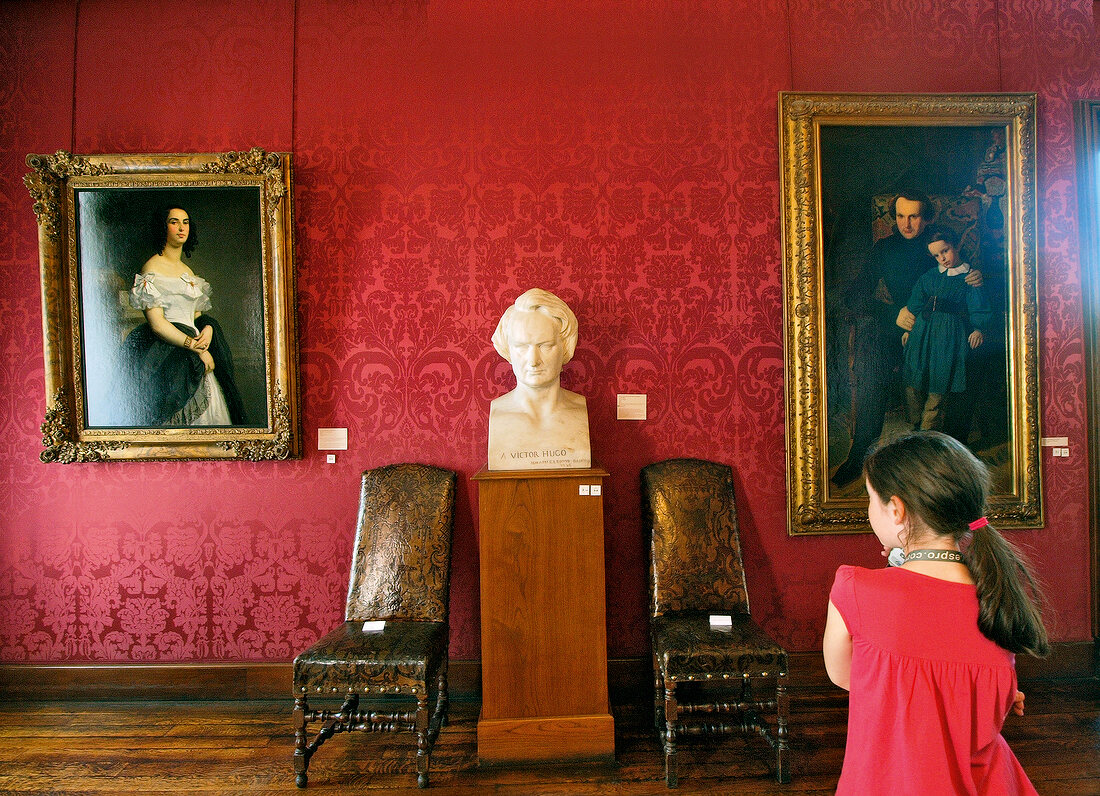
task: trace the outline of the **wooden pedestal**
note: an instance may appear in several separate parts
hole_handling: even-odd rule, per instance
[[[479,759],[487,763],[614,758],[614,725],[608,704],[602,485],[608,472],[594,468],[581,470],[513,471],[480,471],[473,477],[478,483],[481,602],[482,709],[477,728]],[[599,495],[580,495],[581,487],[598,487]]]

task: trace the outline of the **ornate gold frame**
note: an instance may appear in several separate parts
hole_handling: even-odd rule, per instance
[[[909,95],[780,93],[781,213],[783,230],[788,521],[790,535],[867,532],[866,495],[837,497],[830,491],[827,431],[825,317],[821,139],[821,126],[988,126],[1004,130],[1007,210],[1004,217],[1004,251],[1006,260],[1008,411],[1011,488],[991,495],[990,520],[1000,527],[1041,527],[1044,521],[1041,492],[1036,279],[1035,94]]]
[[[63,463],[124,460],[232,459],[256,461],[295,458],[301,456],[295,296],[292,236],[290,155],[253,150],[212,154],[73,155],[62,150],[52,155],[29,155],[25,161],[33,171],[24,176],[38,222],[43,318],[46,406],[41,461]],[[183,428],[88,427],[85,399],[80,280],[81,266],[77,240],[77,190],[122,188],[255,189],[259,204],[263,321],[262,325],[266,419],[249,427]]]
[[[1093,636],[1100,637],[1100,405],[1100,275],[1100,100],[1078,100],[1074,107],[1076,140],[1079,222],[1081,241],[1081,265],[1084,325],[1085,367],[1089,470],[1089,501],[1091,564],[1091,606]]]

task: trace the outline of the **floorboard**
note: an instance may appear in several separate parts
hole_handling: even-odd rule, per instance
[[[130,702],[0,703],[0,794],[298,794],[292,771],[291,703],[287,702]],[[669,793],[663,781],[663,760],[649,704],[616,706],[616,759],[614,764],[478,767],[476,751],[477,703],[453,703],[450,723],[441,734],[431,761],[432,793],[447,796],[494,794],[532,796],[612,794],[647,796]],[[833,793],[843,757],[848,702],[844,693],[832,688],[795,691],[792,696],[792,783],[785,786],[773,782],[767,753],[759,739],[732,738],[716,742],[690,739],[681,744],[679,794],[789,794],[796,796]],[[1027,715],[1010,718],[1003,732],[1041,794],[1052,796],[1100,795],[1100,683],[1093,679],[1033,683],[1027,687]],[[339,734],[327,742],[313,758],[306,794],[415,793],[415,744],[411,735]]]

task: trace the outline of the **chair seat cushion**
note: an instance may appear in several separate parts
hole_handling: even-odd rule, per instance
[[[431,622],[388,620],[383,631],[363,632],[363,622],[345,622],[298,656],[294,662],[293,688],[295,693],[342,695],[346,693],[411,694],[423,690],[442,662],[446,653],[447,629],[444,622]]]
[[[652,617],[651,624],[654,650],[664,677],[673,680],[706,680],[708,675],[720,677],[724,674],[773,675],[779,672],[787,672],[787,652],[768,636],[746,613],[732,613],[732,628],[712,629],[709,622],[710,613],[684,612]]]

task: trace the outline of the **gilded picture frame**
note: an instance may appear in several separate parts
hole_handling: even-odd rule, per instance
[[[1037,528],[1044,524],[1040,470],[1035,164],[1036,96],[1032,94],[840,94],[781,92],[779,98],[783,261],[788,530],[791,535],[867,532],[867,496],[861,475],[862,458],[875,444],[914,428],[935,428],[963,440],[990,468],[993,482],[988,516],[997,527]],[[940,270],[927,242],[944,231],[969,269]],[[956,284],[960,298],[937,305],[915,283],[930,284]]]
[[[31,154],[25,161],[32,170],[25,178],[38,224],[43,320],[46,407],[41,461],[51,463],[145,460],[281,460],[301,456],[295,293],[292,232],[290,155],[253,150],[206,154]],[[182,218],[192,233],[179,235],[175,261],[166,260],[172,233],[165,231]]]

